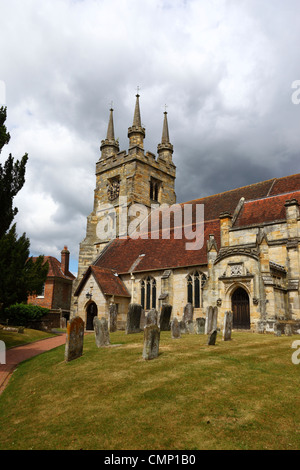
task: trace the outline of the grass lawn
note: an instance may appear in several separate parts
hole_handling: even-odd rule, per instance
[[[7,331],[0,329],[0,340],[4,341],[7,349],[29,343],[39,340],[55,336],[55,334],[37,330],[31,329],[27,329],[25,328],[23,333],[19,333],[15,332]],[[11,327],[14,328],[16,327]]]
[[[256,334],[248,332],[233,332],[232,341],[223,343],[219,334],[216,346],[206,346],[207,337],[202,335],[183,335],[180,339],[172,340],[170,332],[161,332],[160,354],[157,359],[146,361],[142,360],[143,333],[127,335],[122,331],[110,334],[112,344],[121,344],[121,346],[97,349],[93,333],[85,336],[83,357],[68,363],[64,363],[64,346],[23,362],[14,373],[7,387],[0,397],[1,449],[83,449],[126,450],[267,449],[282,449],[291,450],[300,448],[300,366],[292,363],[292,342],[300,336],[292,337]]]

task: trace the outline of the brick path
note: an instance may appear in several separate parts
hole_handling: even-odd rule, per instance
[[[0,395],[7,384],[12,373],[19,363],[25,360],[35,356],[39,354],[57,347],[64,344],[66,339],[66,333],[58,336],[38,341],[25,345],[12,348],[6,351],[6,364],[0,364]]]

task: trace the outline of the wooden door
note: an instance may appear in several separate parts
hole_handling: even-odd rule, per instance
[[[233,329],[250,329],[250,316],[249,297],[246,291],[242,288],[237,288],[234,292],[232,296],[232,301],[233,323]]]

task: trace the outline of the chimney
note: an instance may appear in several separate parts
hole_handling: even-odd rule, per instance
[[[61,268],[62,270],[65,275],[68,275],[69,269],[69,257],[70,253],[67,247],[68,246],[64,246],[64,248],[61,252]]]

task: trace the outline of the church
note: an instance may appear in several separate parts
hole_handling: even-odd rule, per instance
[[[300,174],[276,178],[183,203],[177,204],[175,190],[176,168],[172,160],[173,148],[169,136],[167,112],[163,116],[161,141],[157,147],[157,154],[144,150],[145,128],[142,128],[139,97],[137,93],[132,126],[128,128],[129,151],[120,151],[114,132],[113,109],[110,110],[106,139],[101,141],[99,160],[96,164],[96,184],[93,210],[87,218],[86,236],[80,245],[77,279],[74,283],[72,315],[83,318],[87,330],[93,329],[93,316],[108,317],[112,304],[117,312],[117,329],[125,329],[129,304],[140,304],[144,312],[155,309],[160,313],[164,305],[171,306],[171,318],[181,320],[187,303],[192,306],[193,318],[205,318],[208,307],[218,307],[218,327],[222,328],[225,312],[233,311],[233,328],[263,332],[273,332],[278,322],[291,325],[293,333],[300,333],[300,309],[299,292],[300,258],[299,246],[300,238]],[[151,230],[155,212],[159,214],[155,231]],[[199,238],[192,248],[188,248],[193,234]],[[166,218],[170,225],[163,225]]]

